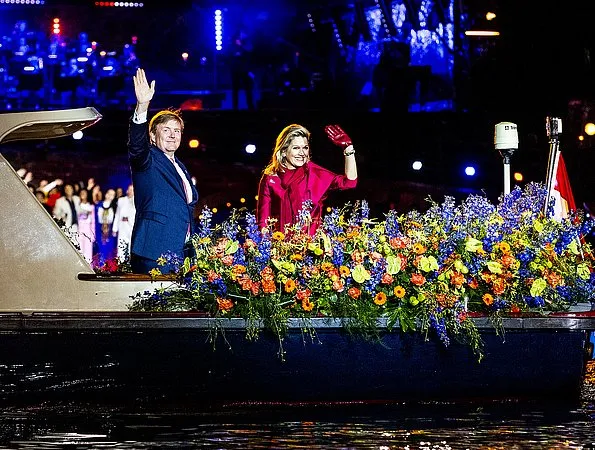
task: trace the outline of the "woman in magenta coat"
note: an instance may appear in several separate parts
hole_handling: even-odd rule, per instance
[[[321,220],[323,205],[329,190],[354,188],[357,183],[357,168],[354,149],[350,137],[337,125],[327,125],[325,131],[331,141],[342,149],[345,162],[345,173],[340,176],[312,162],[309,144],[310,132],[301,125],[293,124],[283,129],[277,138],[271,161],[264,170],[259,185],[257,211],[257,219],[260,229],[268,228],[268,218],[277,219],[277,230],[284,231],[285,225],[293,224],[305,200],[312,201],[311,220],[308,232],[313,235]]]

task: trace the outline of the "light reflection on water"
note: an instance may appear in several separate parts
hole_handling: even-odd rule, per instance
[[[0,413],[0,448],[117,448],[121,449],[182,448],[225,449],[232,448],[293,448],[456,449],[469,448],[504,449],[554,449],[558,448],[595,449],[595,403],[584,403],[578,408],[543,407],[510,403],[492,403],[488,405],[427,403],[415,405],[339,405],[284,408],[259,406],[213,412],[169,411],[145,411],[129,412],[116,408],[98,408],[91,405],[69,405],[6,409]]]
[[[581,405],[543,405],[509,402],[474,403],[372,404],[295,405],[247,404],[223,406],[211,411],[193,411],[189,405],[170,405],[161,408],[120,405],[113,406],[81,404],[41,404],[36,406],[4,408],[0,413],[0,448],[23,449],[90,448],[147,449],[151,448],[260,449],[282,448],[311,449],[337,448],[346,449],[403,449],[436,450],[476,448],[487,449],[595,449],[595,362],[591,362],[585,381]]]

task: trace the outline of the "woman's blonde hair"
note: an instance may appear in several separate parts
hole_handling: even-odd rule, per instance
[[[284,128],[277,137],[271,160],[264,170],[264,174],[269,175],[274,175],[281,171],[283,167],[284,158],[283,154],[288,148],[293,139],[297,137],[303,137],[310,143],[310,132],[304,127],[298,124],[291,124]]]

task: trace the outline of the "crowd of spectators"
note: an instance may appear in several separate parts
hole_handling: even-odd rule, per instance
[[[70,236],[74,236],[74,243],[86,260],[95,268],[100,268],[108,261],[117,260],[122,266],[129,261],[129,248],[135,216],[134,191],[132,183],[124,188],[120,186],[110,186],[104,189],[92,177],[85,181],[65,181],[59,178],[52,180],[42,179],[36,180],[32,172],[20,167],[18,174],[48,213]]]

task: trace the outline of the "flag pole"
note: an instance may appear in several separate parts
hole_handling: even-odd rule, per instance
[[[549,147],[550,147],[548,160],[548,164],[546,178],[546,198],[543,207],[543,213],[547,218],[551,196],[555,181],[560,153],[559,139],[559,135],[562,131],[562,122],[560,118],[552,117],[546,117],[546,132],[549,139]]]

